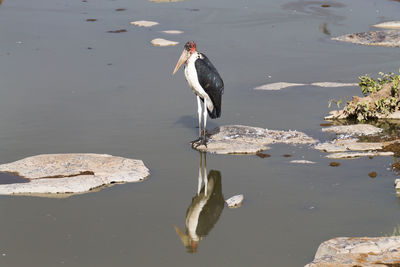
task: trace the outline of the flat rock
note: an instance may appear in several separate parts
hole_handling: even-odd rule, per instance
[[[395,179],[394,185],[395,185],[396,190],[400,190],[400,179]]]
[[[269,130],[263,128],[239,125],[228,125],[215,128],[209,132],[210,136],[207,143],[207,147],[203,145],[198,146],[196,149],[203,152],[208,152],[220,154],[253,154],[268,149],[268,145],[275,143],[298,144],[313,144],[317,142],[316,140],[301,132],[289,130],[290,131]]]
[[[332,38],[332,40],[346,42],[363,45],[373,46],[396,47],[400,47],[400,31],[394,30],[381,30],[383,31],[364,32],[344,35],[337,37]]]
[[[357,135],[373,135],[382,132],[382,129],[368,124],[356,124],[352,125],[334,126],[323,128],[322,131],[325,132],[333,132],[338,134]]]
[[[327,158],[336,159],[345,159],[362,157],[366,157],[383,156],[392,156],[395,154],[392,152],[373,152],[369,151],[371,152],[349,152],[335,153],[329,154],[326,156]]]
[[[389,22],[385,22],[373,25],[374,27],[390,29],[400,29],[400,21],[387,21]]]
[[[383,144],[381,143],[365,142],[360,142],[356,139],[343,140],[339,139],[340,140],[336,140],[332,143],[329,143],[329,142],[317,144],[314,148],[323,151],[331,153],[340,152],[344,152],[349,150],[354,151],[364,151],[379,150],[383,148]]]
[[[31,180],[27,183],[0,184],[0,194],[4,195],[17,194],[56,194],[79,193],[87,192],[96,188],[114,183],[137,182],[144,180],[149,175],[149,171],[141,160],[137,160],[103,154],[45,154],[30,157],[10,163],[0,165],[0,171],[5,172],[12,173]]]
[[[159,24],[158,22],[142,20],[138,21],[134,21],[130,22],[130,24],[135,26],[142,27],[151,27]]]
[[[291,161],[290,162],[290,163],[301,164],[315,164],[315,162],[307,160],[293,160]]]
[[[259,86],[253,89],[258,90],[267,90],[274,91],[283,89],[289,87],[298,86],[302,86],[306,84],[296,83],[282,82],[279,82],[275,83],[271,83]]]
[[[184,33],[182,32],[184,31],[174,30],[166,30],[161,32],[163,32],[163,33],[176,35]]]
[[[259,86],[254,88],[256,90],[265,90],[274,91],[283,89],[288,87],[303,86],[309,85],[311,86],[326,87],[330,88],[341,87],[347,87],[358,86],[358,84],[356,83],[350,83],[330,82],[316,82],[309,84],[299,83],[281,82],[277,82],[275,83],[271,83]]]
[[[349,83],[331,82],[313,82],[315,83],[311,83],[311,85],[321,87],[333,88],[338,87],[351,87],[358,86],[358,83]]]
[[[174,46],[180,43],[178,42],[172,41],[160,38],[156,38],[156,39],[151,40],[151,44],[154,46],[159,46],[163,47],[168,46]]]
[[[356,266],[400,266],[400,236],[391,236],[389,237],[339,237],[323,242],[319,247],[312,262],[306,265],[305,267],[326,267],[341,266],[345,267]]]

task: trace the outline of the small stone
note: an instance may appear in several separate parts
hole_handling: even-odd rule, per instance
[[[259,86],[253,89],[258,90],[268,90],[272,91],[279,90],[289,87],[299,86],[303,86],[306,84],[294,83],[282,82],[278,82],[276,83],[272,83]]]
[[[106,31],[109,33],[123,33],[128,31],[125,29],[120,29],[118,30],[114,30]]]
[[[291,161],[290,162],[290,163],[303,164],[315,164],[315,162],[307,160],[293,160]]]
[[[151,27],[159,24],[158,22],[142,20],[140,21],[134,21],[130,22],[130,24],[135,26],[142,27]]]
[[[377,173],[374,171],[369,173],[368,172],[368,176],[372,178],[373,178],[377,177]]]
[[[283,157],[291,157],[293,155],[288,154],[284,154]]]
[[[151,42],[152,45],[157,46],[163,47],[170,46],[174,46],[180,43],[178,42],[172,41],[160,38],[155,38],[157,39],[153,39]]]
[[[170,34],[174,34],[175,35],[184,33],[182,32],[184,31],[174,30],[166,30],[161,32],[164,32],[162,33]]]
[[[340,163],[338,162],[330,162],[329,166],[330,165],[332,167],[336,167],[340,166]]]
[[[236,208],[241,206],[244,199],[244,197],[241,193],[240,195],[236,195],[230,198],[225,201],[227,204],[229,208]]]
[[[256,152],[256,156],[261,157],[259,158],[264,158],[271,157],[271,155],[270,154],[258,152],[257,154]]]

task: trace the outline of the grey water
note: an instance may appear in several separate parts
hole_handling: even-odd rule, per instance
[[[372,30],[371,24],[398,19],[400,3],[389,0],[317,1],[295,0],[184,1],[167,3],[121,0],[3,0],[0,6],[0,163],[6,163],[37,154],[79,152],[104,153],[143,160],[152,173],[147,180],[140,183],[118,185],[96,192],[57,199],[22,196],[0,196],[0,265],[10,267],[37,266],[302,266],[311,261],[319,244],[328,239],[340,236],[378,236],[391,234],[400,222],[400,203],[393,186],[396,174],[390,170],[393,158],[382,157],[341,160],[339,167],[331,167],[323,152],[315,151],[309,146],[272,145],[267,157],[207,154],[207,168],[219,182],[218,199],[244,193],[245,199],[242,208],[232,209],[210,206],[209,212],[217,219],[197,241],[195,252],[185,246],[176,227],[185,235],[187,213],[198,194],[199,153],[190,148],[189,141],[197,138],[196,99],[186,83],[183,73],[171,74],[186,41],[195,39],[199,51],[204,52],[215,65],[225,82],[221,119],[208,121],[208,128],[229,124],[240,124],[275,129],[298,129],[319,140],[332,138],[321,131],[324,116],[329,112],[328,100],[361,94],[358,87],[339,88],[295,87],[273,92],[252,90],[262,84],[279,81],[306,83],[321,81],[340,82],[356,82],[360,74],[397,71],[400,65],[399,50],[395,48],[367,47],[330,41],[331,36]],[[181,42],[176,47],[153,47],[149,41],[159,37]],[[152,20],[161,23],[151,28],[133,27],[129,23],[137,20]],[[312,165],[291,164],[292,159],[305,159],[317,162]],[[165,35],[162,30],[183,30],[182,35]],[[374,170],[378,175],[373,179],[367,175]],[[110,33],[123,29],[127,32]]]

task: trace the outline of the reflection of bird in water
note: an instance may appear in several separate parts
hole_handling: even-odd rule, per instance
[[[217,222],[223,210],[225,202],[222,193],[221,172],[212,169],[207,176],[206,161],[206,153],[200,153],[199,177],[197,194],[193,197],[192,202],[188,208],[186,214],[186,231],[185,233],[176,226],[175,229],[185,247],[192,253],[196,253],[198,243],[202,238],[208,234]],[[204,154],[204,169],[201,161]],[[203,181],[204,179],[204,184],[202,187]],[[204,176],[202,174],[202,168],[203,172]]]
[[[221,101],[224,90],[224,84],[217,70],[206,56],[196,50],[196,45],[194,41],[190,41],[185,44],[184,49],[179,59],[173,72],[174,75],[183,63],[185,63],[185,76],[189,85],[197,96],[199,127],[199,141],[198,145],[202,144],[206,145],[206,134],[207,112],[211,119],[219,118],[221,115]],[[204,126],[202,132],[201,123],[201,118],[203,112],[203,120]],[[202,109],[202,101],[204,105]],[[197,140],[192,143],[195,144]]]

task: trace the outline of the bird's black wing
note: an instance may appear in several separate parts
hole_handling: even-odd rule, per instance
[[[207,57],[203,54],[201,54],[203,58],[198,58],[195,62],[195,67],[197,71],[198,80],[200,84],[205,91],[208,95],[213,103],[214,107],[214,110],[208,112],[211,118],[217,118],[221,116],[221,103],[222,95],[224,91],[224,84],[222,79],[216,69]]]

